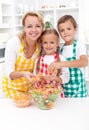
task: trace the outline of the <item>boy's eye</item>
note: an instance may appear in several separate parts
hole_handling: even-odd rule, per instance
[[[43,44],[47,44],[47,42],[43,42]]]
[[[62,29],[58,31],[62,32],[65,31],[63,30],[65,29]]]

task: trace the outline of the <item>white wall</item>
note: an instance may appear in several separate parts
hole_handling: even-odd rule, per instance
[[[89,4],[88,0],[81,0],[83,1],[79,0],[79,9],[80,7],[79,12],[79,22],[80,20],[79,26],[80,30],[79,35],[80,33],[80,39],[85,40],[83,41],[89,42],[89,6],[88,2]]]

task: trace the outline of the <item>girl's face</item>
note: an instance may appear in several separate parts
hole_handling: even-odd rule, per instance
[[[65,42],[67,43],[65,44],[72,44],[73,43],[76,31],[76,30],[73,25],[71,21],[69,20],[64,23],[59,24],[59,29],[60,35]]]
[[[24,30],[26,34],[26,37],[29,39],[34,41],[38,39],[42,32],[43,28],[42,24],[36,16],[27,16],[26,20],[25,18],[25,23]]]
[[[46,55],[53,55],[54,54],[56,50],[58,45],[59,45],[59,42],[57,36],[56,36],[53,34],[44,34],[46,35],[42,36],[42,44],[43,50],[44,50]]]

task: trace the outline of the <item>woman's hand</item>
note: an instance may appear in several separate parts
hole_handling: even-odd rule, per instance
[[[30,81],[32,77],[35,77],[35,75],[30,72],[22,72],[24,77],[29,81]]]
[[[30,81],[30,78],[35,76],[30,72],[24,71],[20,72],[16,71],[12,71],[14,72],[11,72],[10,76],[9,76],[11,80],[19,79],[20,78],[24,77],[29,80],[27,81]]]

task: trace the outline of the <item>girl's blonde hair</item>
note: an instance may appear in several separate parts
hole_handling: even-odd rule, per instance
[[[59,35],[56,29],[54,28],[50,28],[52,29],[45,29],[42,33],[40,37],[40,43],[42,43],[42,39],[44,35],[49,34],[54,34],[57,38],[59,42]],[[43,49],[41,45],[41,51],[40,49],[39,57],[37,65],[37,72],[39,72],[40,66],[40,58],[44,53],[43,54]],[[60,48],[58,44],[56,51],[57,55],[58,55],[57,60],[58,61],[60,61],[59,52]],[[57,76],[60,74],[61,70],[59,69],[57,73]]]
[[[70,21],[73,25],[75,29],[77,28],[77,24],[74,18],[72,17],[74,16],[69,15],[65,15],[63,16],[58,20],[57,24],[57,28],[60,33],[59,25],[66,22],[66,21]]]

